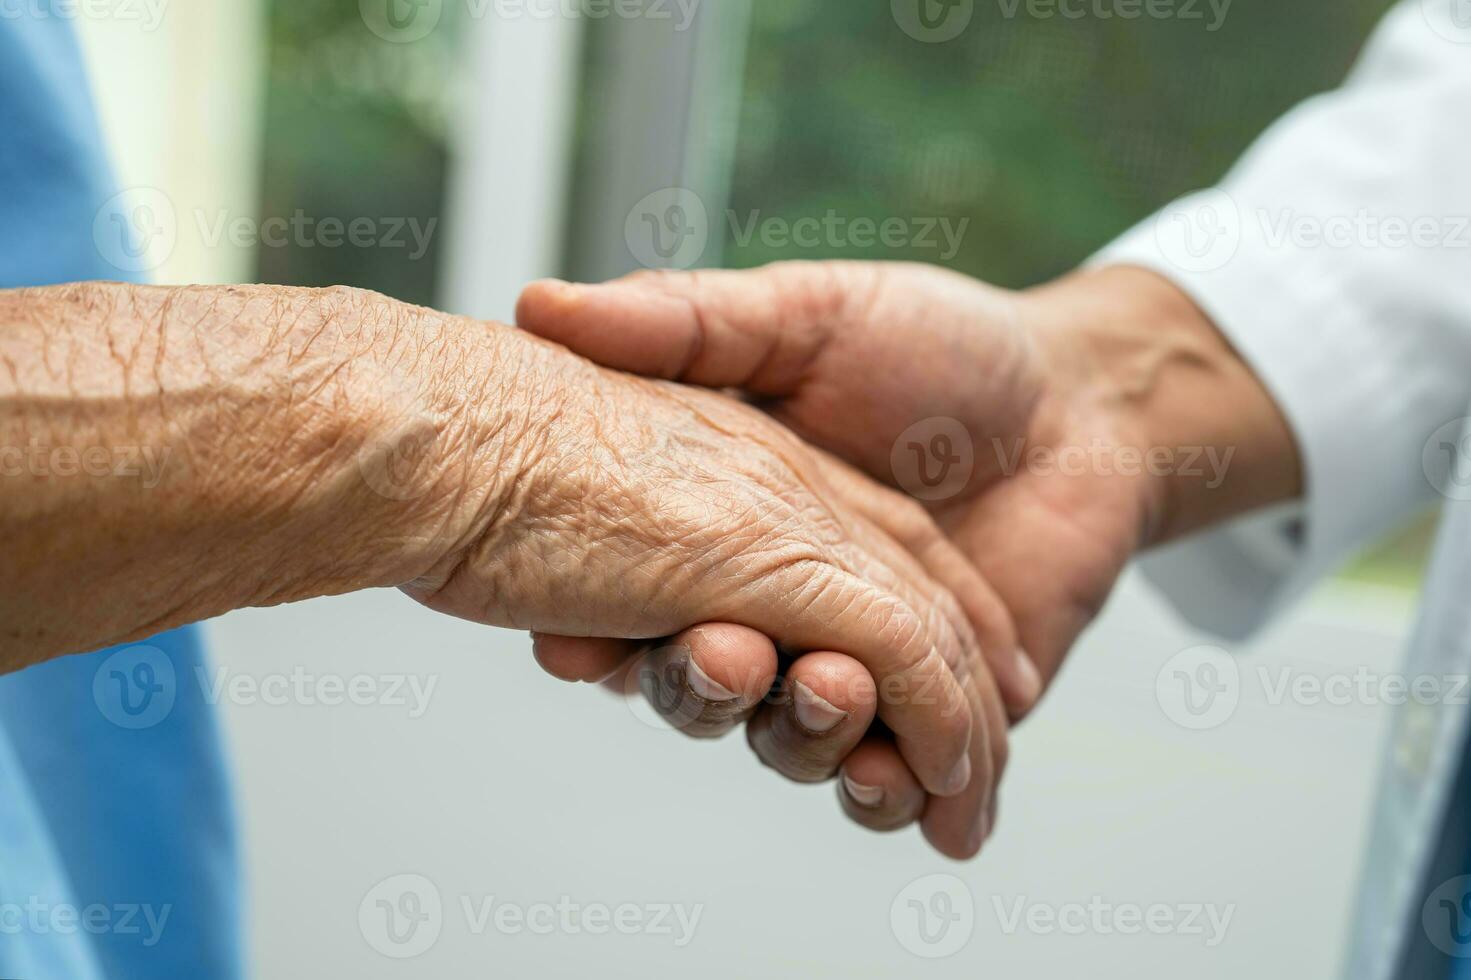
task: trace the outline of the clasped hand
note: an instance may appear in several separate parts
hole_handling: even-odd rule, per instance
[[[956,859],[975,855],[996,824],[997,783],[1007,760],[1007,726],[1030,710],[1067,649],[1099,608],[1150,519],[1152,487],[1114,474],[1069,479],[1017,470],[1015,449],[1095,441],[1116,447],[1142,438],[1085,383],[1068,384],[1071,353],[1055,349],[1031,299],[927,267],[832,263],[781,265],[754,272],[646,273],[600,287],[547,281],[528,287],[517,310],[521,327],[607,366],[663,380],[637,389],[650,406],[678,405],[673,414],[609,402],[609,413],[670,436],[658,440],[660,496],[683,554],[641,573],[660,576],[662,596],[715,587],[728,614],[702,615],[703,625],[669,619],[671,638],[643,644],[574,629],[540,632],[534,645],[541,665],[557,677],[639,689],[687,734],[711,737],[745,722],[750,744],[764,763],[796,781],[822,782],[840,773],[839,798],[849,817],[872,829],[891,830],[919,821],[933,846]],[[934,494],[933,473],[903,473],[902,439],[917,423],[955,427],[969,478]],[[759,557],[735,583],[711,563],[749,545]],[[773,619],[755,611],[775,593],[784,607]],[[806,633],[786,630],[802,614],[821,610]],[[702,435],[713,430],[740,443],[726,450]],[[894,484],[919,488],[924,505],[898,492]],[[800,651],[781,669],[778,649]],[[727,493],[754,480],[760,492]],[[763,413],[730,396],[746,395]],[[634,384],[614,374],[610,386]]]

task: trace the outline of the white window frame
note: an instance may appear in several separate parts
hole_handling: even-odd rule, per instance
[[[500,19],[489,15],[471,23],[468,40],[472,92],[456,125],[446,202],[447,246],[440,282],[440,302],[447,310],[483,318],[510,319],[520,287],[534,279],[559,273],[590,282],[613,278],[639,267],[623,236],[629,209],[650,193],[674,186],[700,194],[713,218],[723,213],[728,196],[751,0],[722,0],[697,6],[691,23],[681,24],[679,16],[610,17],[590,24],[568,17]],[[569,214],[584,31],[597,30],[598,56],[607,59],[606,82],[590,98],[584,184],[577,189],[578,213]],[[719,263],[723,222],[716,222],[702,265]],[[669,3],[650,3],[647,11],[670,11]]]

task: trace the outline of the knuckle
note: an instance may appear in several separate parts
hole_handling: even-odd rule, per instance
[[[866,604],[870,616],[874,619],[873,630],[876,643],[885,648],[897,651],[896,667],[899,672],[909,673],[919,669],[939,654],[933,643],[926,642],[932,634],[931,630],[909,605],[896,596],[874,589]]]
[[[664,285],[675,283],[685,274],[671,269],[660,268],[652,269],[644,268],[635,271],[624,277],[623,281],[631,283]]]
[[[844,311],[848,297],[847,284],[848,274],[844,265],[835,262],[798,260],[778,263],[769,268],[772,286],[781,308],[793,315],[786,318],[788,326],[793,322],[826,326],[838,319]]]

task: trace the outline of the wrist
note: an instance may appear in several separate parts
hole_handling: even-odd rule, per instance
[[[339,537],[368,562],[352,580],[339,583],[351,588],[413,586],[433,592],[473,550],[486,550],[513,522],[541,427],[532,411],[532,392],[540,392],[545,373],[515,329],[400,303],[372,293],[357,293],[354,299],[374,308],[364,319],[370,337],[341,394],[351,457],[344,460],[342,513],[349,518]]]
[[[206,518],[233,555],[207,554],[200,563],[202,577],[220,577],[217,602],[222,608],[272,604],[411,582],[445,564],[499,513],[509,493],[501,458],[503,433],[525,430],[512,415],[518,402],[494,390],[507,376],[499,364],[505,329],[449,316],[356,289],[305,290],[246,286],[209,299],[211,311],[226,316],[209,326],[253,351],[250,361],[225,361],[224,378],[211,378],[207,390],[219,404],[212,416],[227,419],[204,440],[186,433],[189,471],[214,477],[184,498],[192,508],[202,498],[220,502]],[[165,391],[158,404],[164,417],[180,418],[173,404],[197,401],[200,392],[187,387],[180,393]],[[190,302],[175,295],[163,301],[166,319],[187,323]]]
[[[1108,417],[1122,447],[1139,463],[1136,485],[1143,517],[1142,547],[1158,544],[1249,511],[1301,496],[1301,465],[1297,444],[1278,406],[1247,363],[1190,297],[1163,276],[1144,269],[1120,266],[1079,272],[1023,295],[1023,304],[1042,353],[1052,395],[1066,401],[1070,412],[1086,411]]]
[[[0,611],[11,629],[0,641],[0,672],[53,656],[128,641],[237,609],[408,582],[433,570],[505,510],[512,470],[501,464],[507,438],[526,444],[525,399],[498,398],[496,389],[516,374],[497,360],[510,330],[435,314],[354,289],[310,290],[263,286],[164,288],[90,283],[0,292],[0,357],[9,366],[0,385],[0,577],[11,584]]]

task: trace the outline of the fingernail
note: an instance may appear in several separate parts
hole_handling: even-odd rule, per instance
[[[811,733],[821,735],[832,730],[848,717],[848,712],[840,710],[801,683],[794,681],[792,685],[794,708],[797,722],[804,729]]]
[[[884,793],[882,787],[867,786],[854,781],[845,773],[842,777],[842,782],[845,792],[853,802],[863,807],[872,808],[879,806],[883,799]]]
[[[967,754],[962,756],[951,772],[945,784],[945,795],[957,795],[967,787],[970,781],[972,771],[969,756]]]
[[[1036,666],[1028,654],[1024,650],[1018,649],[1015,653],[1015,671],[1019,687],[1017,694],[1022,698],[1025,706],[1030,707],[1040,698],[1043,688],[1042,678]]]
[[[697,697],[710,702],[727,702],[737,699],[739,695],[730,691],[709,677],[699,666],[692,656],[686,663],[686,684]]]

